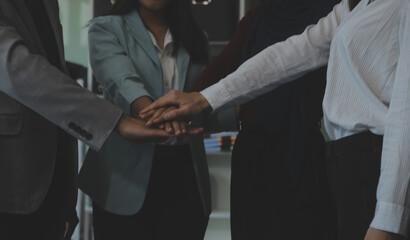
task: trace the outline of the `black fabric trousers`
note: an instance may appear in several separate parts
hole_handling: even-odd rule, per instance
[[[337,210],[337,224],[338,240],[363,240],[374,216],[376,201],[376,194],[380,173],[382,145],[383,137],[368,132],[364,132],[333,141],[328,144],[327,159],[329,181]]]
[[[333,239],[335,229],[334,212],[327,183],[325,161],[325,150],[324,141],[319,131],[312,136],[312,147],[318,144],[324,144],[311,151],[312,158],[321,161],[319,170],[320,174],[320,180],[323,185],[321,196],[317,201],[306,201],[299,199],[291,185],[285,169],[285,155],[288,148],[285,133],[281,134],[270,135],[262,129],[248,124],[243,126],[237,137],[232,156],[231,197],[231,231],[233,240],[329,240]]]
[[[141,209],[137,214],[129,216],[118,215],[106,211],[94,203],[93,206],[93,222],[95,237],[96,240],[111,240],[115,239],[128,240],[167,240],[171,239],[186,240],[203,240],[209,217],[205,215],[199,194],[190,151],[189,146],[157,146],[154,154],[152,170],[146,197],[145,201]]]
[[[34,213],[28,214],[10,214],[0,213],[0,239],[5,240],[60,240],[64,238],[64,234],[66,230],[66,225],[67,219],[64,200],[66,183],[65,180],[65,171],[66,173],[64,158],[59,158],[56,163],[52,181],[45,199],[40,206]]]

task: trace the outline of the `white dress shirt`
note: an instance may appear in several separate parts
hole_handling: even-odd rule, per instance
[[[163,93],[164,95],[174,89],[178,90],[179,85],[178,76],[177,60],[172,54],[174,49],[173,44],[173,39],[172,35],[168,29],[164,41],[164,48],[159,47],[156,39],[154,35],[147,29],[155,48],[156,52],[161,64],[162,73],[163,77]],[[186,141],[178,142],[176,138],[170,138],[160,143],[156,143],[159,145],[175,145],[186,144]]]
[[[329,15],[323,18],[315,25],[309,26],[301,35],[295,36],[269,47],[240,66],[238,70],[216,84],[201,92],[214,110],[243,103],[257,96],[272,90],[282,84],[297,78],[307,72],[328,64],[327,83],[323,104],[325,126],[330,138],[334,140],[368,130],[376,134],[384,135],[381,172],[378,188],[376,212],[371,227],[405,235],[409,224],[410,208],[410,37],[410,0],[375,0],[369,4],[369,0],[362,0],[354,10],[350,12],[347,0],[342,0]]]
[[[159,47],[154,35],[149,31],[148,32],[154,45],[156,52],[161,64],[163,79],[163,93],[164,95],[174,89],[178,89],[178,74],[177,63],[176,58],[172,55],[173,51],[173,39],[172,35],[168,29],[164,41],[164,48],[162,49]]]

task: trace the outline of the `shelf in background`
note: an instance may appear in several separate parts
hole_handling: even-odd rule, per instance
[[[228,211],[214,211],[210,214],[210,218],[215,219],[230,219],[230,212]]]

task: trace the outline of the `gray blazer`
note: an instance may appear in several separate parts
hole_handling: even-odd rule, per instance
[[[133,102],[140,97],[147,96],[156,99],[161,96],[163,83],[161,65],[151,39],[137,11],[124,16],[110,16],[98,17],[91,21],[89,29],[90,63],[98,81],[103,85],[105,99],[121,107],[123,111],[129,113]],[[125,215],[131,215],[137,213],[141,208],[144,201],[150,175],[155,144],[135,144],[127,142],[114,133],[108,139],[101,150],[97,152],[92,150],[88,152],[85,162],[80,172],[79,187],[104,209],[113,213]],[[200,135],[187,138],[191,150],[198,187],[206,215],[210,213],[210,193],[209,176],[203,141],[203,137]],[[180,91],[188,89],[197,78],[203,69],[204,65],[193,64],[188,53],[182,47],[177,54],[177,61]],[[211,118],[208,122],[214,130],[224,129],[229,130],[235,129],[236,125],[234,109],[228,109]]]
[[[57,69],[48,62],[42,43],[26,6],[24,0],[0,0],[0,193],[0,213],[31,213],[39,207],[46,195],[53,173],[57,154],[65,157],[66,177],[68,189],[66,198],[70,205],[74,208],[76,200],[77,151],[76,138],[80,139],[95,149],[100,149],[108,136],[111,132],[122,113],[121,109],[97,97],[93,94],[77,85],[74,81],[67,76],[67,69],[65,65],[62,38],[62,31],[59,16],[57,0],[43,0],[47,12],[57,41],[61,69]],[[57,153],[57,141],[64,143],[64,147]],[[63,135],[61,129],[68,133]],[[99,117],[104,113],[104,118]]]

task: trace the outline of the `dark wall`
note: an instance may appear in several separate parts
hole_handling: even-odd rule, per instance
[[[193,12],[194,16],[200,27],[206,31],[208,35],[210,41],[226,41],[230,40],[234,32],[238,22],[239,14],[239,7],[238,0],[213,0],[207,5],[192,5]]]
[[[104,14],[108,12],[108,11],[111,7],[112,6],[110,0],[94,0],[94,16],[99,16]]]
[[[212,0],[208,5],[196,4],[197,5],[192,4],[192,8],[193,14],[200,27],[205,30],[208,34],[210,41],[227,41],[231,38],[234,31],[238,22],[238,5],[239,7],[238,0]],[[110,0],[94,0],[94,16],[98,16],[103,14],[107,12],[111,7]],[[196,0],[197,4],[201,2],[200,0]]]

